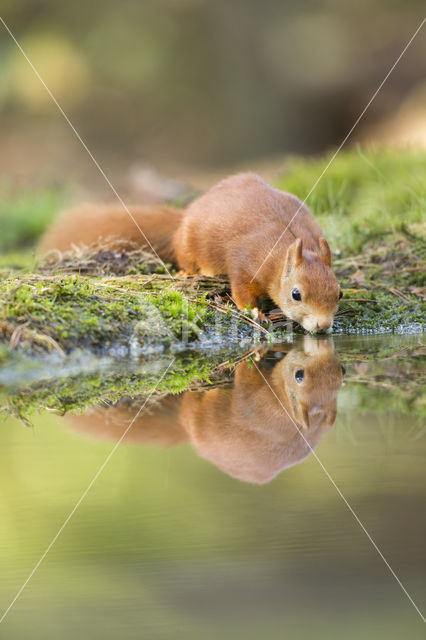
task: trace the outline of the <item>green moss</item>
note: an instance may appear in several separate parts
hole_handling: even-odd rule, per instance
[[[43,345],[43,336],[51,339],[65,352],[77,347],[104,348],[114,343],[127,342],[130,335],[138,336],[141,343],[155,340],[157,344],[180,340],[184,337],[190,342],[197,338],[209,314],[208,306],[204,301],[190,300],[183,293],[169,289],[160,292],[146,291],[134,292],[115,286],[112,280],[107,285],[97,280],[91,280],[74,275],[38,279],[28,276],[7,279],[0,284],[1,315],[5,324],[2,331],[9,334],[22,327],[22,341],[31,349],[36,344]],[[50,350],[55,344],[50,342]]]
[[[221,347],[247,339],[258,340],[258,335],[254,328],[239,318],[227,317],[213,309],[203,295],[189,294],[177,290],[175,281],[160,276],[156,278],[139,276],[137,280],[127,278],[92,279],[76,275],[42,276],[23,274],[18,277],[9,277],[0,283],[0,340],[31,354],[55,351],[63,355],[77,348],[88,350],[99,355],[105,354],[118,356],[144,354],[154,351],[180,351],[194,344],[206,348],[209,341],[217,341]]]
[[[336,261],[335,271],[341,285],[344,295],[335,325],[337,330],[353,333],[421,332],[424,327],[425,308],[423,287],[425,282],[424,244],[418,236],[410,233],[394,233],[391,242],[386,239],[367,242],[363,248],[363,253],[355,257],[350,256]]]
[[[404,301],[389,293],[377,291],[368,291],[368,299],[375,302],[350,302],[351,298],[360,299],[360,294],[352,293],[348,295],[341,301],[340,310],[340,315],[335,319],[335,332],[372,334],[377,333],[390,333],[401,330],[407,332],[422,331],[424,320],[424,306],[414,295]]]
[[[422,221],[426,207],[426,151],[410,149],[396,151],[383,149],[369,150],[341,151],[327,169],[331,156],[314,159],[290,158],[286,172],[277,186],[305,199],[325,169],[324,174],[307,199],[307,204],[318,218],[333,249],[349,254],[359,252],[367,239],[383,234],[391,234],[409,224]]]
[[[1,365],[9,361],[9,360],[13,354],[13,352],[4,344],[0,344],[0,365]]]

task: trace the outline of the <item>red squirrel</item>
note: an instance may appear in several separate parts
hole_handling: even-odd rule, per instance
[[[162,260],[173,264],[187,274],[226,275],[230,278],[232,297],[239,309],[249,307],[256,312],[262,296],[269,295],[288,318],[299,323],[308,331],[326,331],[331,329],[341,294],[339,285],[333,273],[331,251],[320,227],[307,207],[295,196],[281,191],[269,185],[259,176],[253,173],[240,173],[224,179],[190,204],[184,211],[160,205],[152,205],[131,209],[132,218],[119,207],[87,205],[66,212],[59,217],[45,235],[40,245],[42,250],[58,249],[64,251],[75,245],[90,244],[100,239],[113,236],[146,246],[146,237]]]

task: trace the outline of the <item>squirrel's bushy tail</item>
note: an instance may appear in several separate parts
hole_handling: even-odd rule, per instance
[[[162,260],[177,266],[176,256],[173,247],[173,238],[183,219],[184,212],[168,206],[153,204],[129,209],[131,215],[124,209],[117,205],[103,205],[85,204],[64,212],[56,219],[41,240],[38,248],[43,252],[55,249],[62,251],[70,250],[75,246],[87,246],[102,240],[108,240],[110,248],[117,240],[117,246],[124,247],[145,246],[149,249],[149,243]]]

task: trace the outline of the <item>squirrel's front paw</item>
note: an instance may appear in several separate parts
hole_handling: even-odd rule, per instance
[[[253,318],[256,322],[267,322],[267,318],[265,314],[262,312],[256,307],[255,307],[251,310],[251,314]]]

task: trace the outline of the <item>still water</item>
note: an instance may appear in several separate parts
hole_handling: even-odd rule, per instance
[[[10,639],[102,638],[193,639],[364,638],[423,638],[426,630],[422,619],[345,502],[350,505],[423,615],[426,607],[426,445],[422,375],[424,352],[422,336],[350,337],[319,340],[308,338],[266,349],[253,361],[242,360],[217,380],[177,395],[157,395],[150,399],[125,396],[115,403],[93,407],[80,414],[35,413],[29,427],[9,416],[0,428],[0,613],[6,609],[98,471],[112,453],[93,485],[0,626],[0,637]]]

